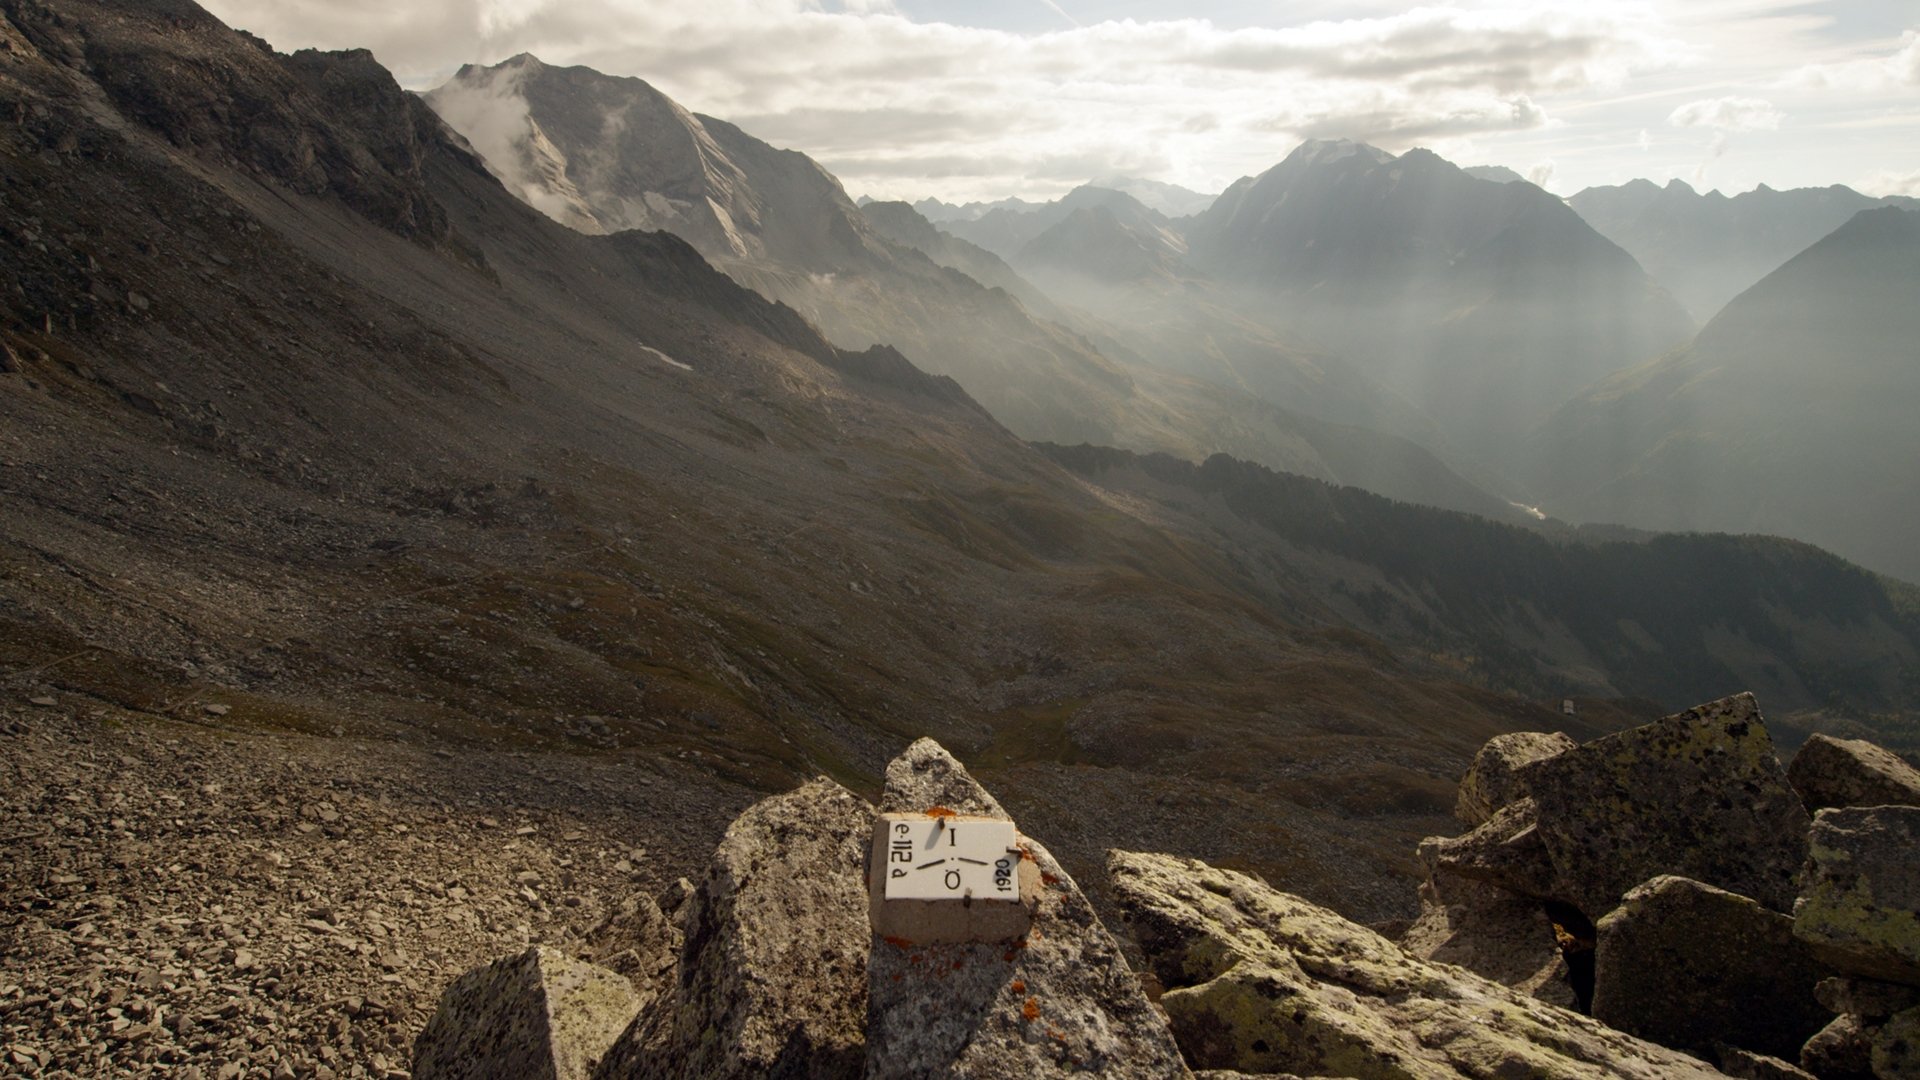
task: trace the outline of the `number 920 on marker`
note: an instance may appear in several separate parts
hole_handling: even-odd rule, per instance
[[[909,900],[1003,901],[1019,902],[1018,870],[1021,855],[1013,822],[983,818],[889,816],[885,823],[884,899]]]

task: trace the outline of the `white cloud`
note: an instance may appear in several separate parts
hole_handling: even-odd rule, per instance
[[[1920,198],[1920,169],[1904,173],[1888,170],[1877,170],[1856,185],[1861,192],[1875,196],[1904,196]]]
[[[1768,101],[1756,98],[1729,96],[1688,102],[1673,110],[1668,119],[1672,126],[1686,128],[1705,128],[1723,132],[1745,132],[1777,129],[1785,116]]]
[[[492,63],[519,52],[646,79],[690,108],[738,122],[756,136],[815,154],[857,193],[966,197],[1059,191],[1088,176],[1152,169],[1154,177],[1197,186],[1219,185],[1273,164],[1302,137],[1345,135],[1401,150],[1420,142],[1549,127],[1548,97],[1619,85],[1637,72],[1666,68],[1690,56],[1650,5],[1535,5],[1497,10],[1449,5],[1281,28],[1229,29],[1201,19],[1117,20],[1028,35],[905,19],[888,0],[703,0],[696,4],[595,0],[209,0],[217,14],[286,48],[367,46],[411,87],[433,86],[464,62]]]
[[[1902,35],[1900,46],[1889,56],[1870,56],[1834,62],[1808,65],[1795,69],[1784,81],[1784,85],[1801,89],[1858,91],[1870,92],[1920,87],[1920,30],[1909,30]]]

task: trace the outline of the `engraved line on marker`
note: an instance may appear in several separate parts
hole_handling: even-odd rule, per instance
[[[916,870],[922,870],[943,864],[948,860],[944,858],[915,867]]]
[[[986,866],[991,865],[985,861],[963,857],[955,857],[955,861],[967,863],[980,866]]]

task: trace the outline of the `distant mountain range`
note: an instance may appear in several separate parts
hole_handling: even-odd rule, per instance
[[[1888,205],[1920,210],[1920,200],[1900,197],[1873,198],[1841,185],[1781,191],[1764,186],[1729,198],[1716,190],[1703,194],[1676,178],[1662,187],[1642,179],[1621,186],[1588,188],[1567,201],[1594,228],[1632,254],[1648,272],[1668,288],[1700,323],[1712,318],[1728,301],[1866,208]]]
[[[1087,186],[1126,193],[1168,218],[1186,217],[1203,211],[1217,198],[1217,194],[1206,194],[1169,183],[1124,176],[1110,176],[1090,181]],[[925,198],[913,204],[914,208],[935,224],[974,221],[993,211],[1002,209],[1018,213],[1037,211],[1050,204],[1017,198],[957,205],[934,198]]]
[[[424,99],[466,136],[511,191],[582,232],[656,227],[680,233],[735,279],[793,307],[845,349],[885,344],[957,382],[1022,437],[1203,458],[1222,451],[1311,477],[1363,485],[1389,495],[1517,521],[1512,496],[1581,522],[1780,532],[1824,544],[1893,574],[1920,576],[1903,552],[1920,528],[1902,509],[1916,501],[1898,462],[1915,460],[1894,402],[1920,401],[1920,390],[1857,373],[1891,370],[1909,331],[1894,293],[1841,282],[1916,281],[1905,263],[1848,269],[1865,226],[1850,224],[1797,258],[1787,251],[1841,210],[1882,203],[1842,188],[1723,197],[1639,182],[1561,200],[1497,166],[1463,170],[1422,149],[1397,156],[1353,141],[1308,141],[1268,172],[1239,181],[1195,217],[1175,218],[1119,188],[1086,184],[1054,202],[941,207],[943,226],[902,202],[855,206],[832,177],[803,154],[775,149],[722,120],[690,114],[641,81],[547,66],[526,55],[492,68],[468,68]],[[1690,317],[1648,270],[1586,218],[1617,232],[1696,295],[1792,258],[1693,339]],[[1834,352],[1821,377],[1792,382],[1790,356]],[[1765,313],[1798,312],[1792,321],[1755,330]],[[1117,180],[1164,201],[1181,193]],[[1859,419],[1809,427],[1821,414]]]
[[[857,350],[885,343],[931,371],[953,377],[1014,432],[1024,437],[1069,442],[1087,441],[1198,458],[1220,451],[1331,481],[1433,478],[1426,488],[1391,487],[1384,494],[1498,515],[1514,511],[1436,461],[1409,469],[1403,437],[1421,438],[1423,425],[1385,390],[1359,376],[1335,375],[1331,392],[1284,400],[1248,401],[1249,389],[1187,366],[1168,373],[1130,361],[1148,360],[1123,334],[1064,312],[995,256],[1012,241],[975,245],[965,240],[997,227],[1016,230],[1020,246],[1081,208],[1119,206],[1174,246],[1183,244],[1164,218],[1124,193],[1087,186],[1030,214],[995,208],[953,239],[901,204],[856,206],[834,178],[804,154],[772,147],[720,119],[688,113],[640,79],[610,77],[583,67],[555,68],[524,54],[490,68],[468,66],[422,99],[471,142],[506,187],[553,218],[587,232],[640,228],[674,230],[731,277],[799,311],[840,347]],[[1358,451],[1370,427],[1378,430],[1377,464]],[[1310,429],[1296,422],[1302,415],[1323,421]],[[1295,358],[1282,355],[1276,362],[1297,369]]]
[[[1452,437],[1486,462],[1507,461],[1528,429],[1582,387],[1617,370],[1646,361],[1685,340],[1693,328],[1684,310],[1625,252],[1594,231],[1561,201],[1533,185],[1479,180],[1424,149],[1395,156],[1363,144],[1307,142],[1267,173],[1237,182],[1186,229],[1194,263],[1277,323],[1322,345],[1411,397]]]
[[[1891,206],[1861,212],[1730,302],[1685,349],[1607,380],[1561,410],[1535,434],[1529,459],[1550,510],[1579,520],[1623,522],[1653,528],[1775,533],[1805,539],[1887,573],[1920,582],[1920,394],[1920,216]]]

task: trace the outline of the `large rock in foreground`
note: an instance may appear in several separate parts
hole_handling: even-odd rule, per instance
[[[1560,754],[1575,747],[1575,740],[1563,733],[1516,732],[1496,736],[1483,745],[1459,785],[1455,811],[1456,817],[1472,827],[1484,823],[1502,808],[1527,794],[1516,776],[1522,766]]]
[[[1538,830],[1555,867],[1560,895],[1595,920],[1614,908],[1628,889],[1660,875],[1680,875],[1755,899],[1775,911],[1791,912],[1807,850],[1808,815],[1780,766],[1753,695],[1743,694],[1692,709],[1645,726],[1601,738],[1520,768],[1520,779],[1537,804]]]
[[[1247,876],[1172,856],[1112,852],[1108,861],[1119,905],[1155,972],[1169,989],[1161,999],[1188,1059],[1198,1068],[1402,1080],[1628,1078],[1643,1080],[1722,1076],[1697,1059],[1645,1042],[1468,972],[1415,959],[1385,939],[1328,911]]]
[[[1789,765],[1788,777],[1810,811],[1832,808],[1902,805],[1920,806],[1920,771],[1888,750],[1863,740],[1843,740],[1817,733],[1810,736]]]
[[[664,1077],[710,1080],[775,1076],[821,1080],[859,1076],[864,1055],[868,929],[863,863],[874,814],[871,805],[824,777],[747,809],[727,830],[684,915],[685,940],[676,979],[668,996],[637,1018],[596,1074],[607,1080]]]
[[[571,958],[551,948],[539,946],[467,973],[450,986],[415,1043],[413,1075],[417,1080],[485,1080],[508,1076],[539,1080],[586,1080],[594,1066],[646,1001],[624,977]]]
[[[1920,807],[1885,806],[1820,811],[1811,831],[1812,871],[1797,911],[1793,930],[1823,961],[1844,972],[1899,983],[1920,984]]]
[[[964,1077],[1009,1079],[1081,1073],[1144,1080],[1184,1077],[1188,1073],[1165,1020],[1152,1006],[1114,939],[1100,922],[1077,885],[1039,842],[1023,835],[1021,845],[1038,870],[1039,892],[1030,933],[1021,941],[926,946],[903,941],[873,940],[869,968],[866,1075],[870,1078]],[[881,811],[918,813],[941,807],[959,814],[1007,819],[1001,806],[938,743],[922,739],[889,766]]]
[[[1802,1045],[1831,1020],[1831,1014],[1815,997],[1815,986],[1826,973],[1793,934],[1793,920],[1745,898],[1681,877],[1659,877],[1628,892],[1621,905],[1598,923],[1592,1015],[1618,1029],[1673,1047],[1711,1056],[1722,1042],[1776,1057],[1797,1059]]]

